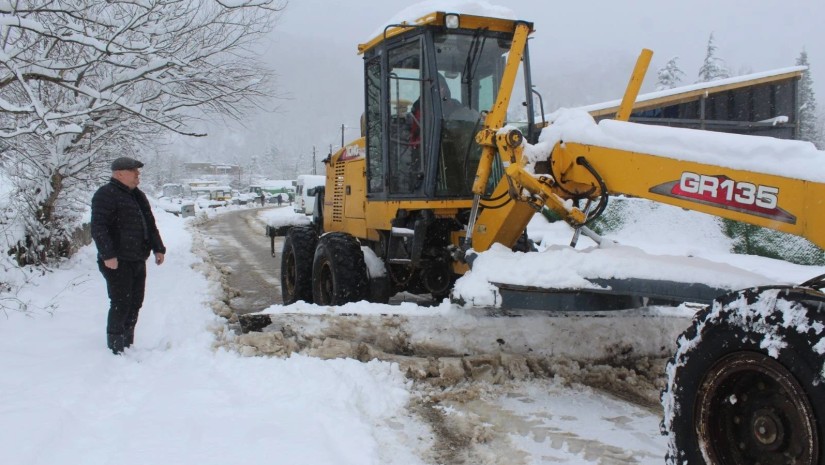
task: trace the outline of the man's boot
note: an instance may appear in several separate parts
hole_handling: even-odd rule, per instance
[[[107,333],[107,344],[109,349],[116,355],[121,354],[124,349],[124,344],[125,340],[124,335],[120,334],[115,334]]]
[[[134,340],[134,335],[135,327],[129,327],[131,328],[127,328],[124,334],[124,348],[128,348],[129,347],[133,344]]]

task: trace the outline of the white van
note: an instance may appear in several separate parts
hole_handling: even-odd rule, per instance
[[[321,175],[298,175],[296,182],[295,198],[294,207],[294,211],[298,213],[303,213],[307,215],[312,215],[314,211],[315,198],[314,195],[309,195],[309,191],[314,188],[325,184],[325,176]]]

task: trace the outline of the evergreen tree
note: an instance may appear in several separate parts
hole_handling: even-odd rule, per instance
[[[707,44],[705,60],[698,73],[699,78],[699,82],[708,82],[731,77],[729,72],[724,64],[724,61],[716,56],[716,52],[717,48],[714,43],[714,38],[713,33],[711,33]]]
[[[809,67],[803,74],[798,86],[799,114],[798,113],[799,135],[799,139],[811,142],[821,149],[823,148],[823,139],[817,113],[816,102],[808,59],[807,53],[804,49],[800,54],[796,61],[796,65]]]
[[[723,232],[734,240],[733,247],[733,253],[755,255],[777,259],[803,265],[822,266],[825,262],[825,251],[805,238],[758,226],[727,219],[722,219]]]
[[[671,89],[677,86],[681,81],[684,74],[677,64],[678,56],[675,56],[668,61],[664,67],[658,70],[658,77],[656,86],[656,90],[662,90]]]

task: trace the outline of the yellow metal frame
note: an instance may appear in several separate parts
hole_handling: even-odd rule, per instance
[[[553,171],[559,179],[580,180],[577,186],[564,186],[568,190],[586,187],[600,194],[598,186],[591,174],[575,161],[583,156],[603,178],[611,195],[621,194],[648,199],[725,218],[752,224],[805,237],[825,249],[825,188],[825,184],[773,175],[673,159],[660,156],[567,142],[563,145],[557,145],[552,152]],[[776,203],[775,209],[764,209],[775,213],[769,215],[756,209],[747,210],[733,202],[724,203],[726,199],[745,196],[741,186],[749,186],[747,195],[754,205],[761,195],[767,196],[765,202]],[[679,193],[681,185],[687,185],[708,191],[716,202],[710,202],[698,196],[690,197]],[[581,184],[582,180],[594,180],[589,184]],[[727,187],[717,185],[720,179]],[[758,194],[764,187],[767,194]]]
[[[643,49],[639,57],[635,66],[623,98],[616,115],[615,119],[622,121],[628,121],[633,109],[634,105],[653,54],[651,50],[647,49]]]
[[[408,31],[412,28],[423,26],[443,26],[445,23],[445,17],[450,12],[434,12],[423,16],[415,20],[411,23],[404,23],[397,25],[392,25],[384,32],[373,38],[368,42],[358,45],[358,53],[362,54],[388,39]],[[511,32],[515,30],[517,24],[525,24],[532,32],[532,24],[519,21],[470,15],[459,14],[460,29],[470,29],[485,28],[492,31],[505,32]]]
[[[524,169],[523,146],[512,143],[515,131],[506,132],[496,131],[502,122],[496,119],[501,114],[491,114],[485,129],[476,138],[485,148],[474,186],[474,192],[483,192],[493,158],[497,154],[506,166],[505,173],[492,198],[507,192],[512,201],[498,208],[483,210],[474,226],[472,237],[472,248],[477,251],[487,250],[495,241],[510,246],[514,244],[536,210],[546,206],[575,227],[584,223],[585,215],[579,208],[569,207],[564,203],[576,195],[594,200],[604,195],[620,194],[639,197],[802,236],[825,249],[825,217],[822,213],[825,202],[825,184],[762,173],[752,172],[603,147],[566,142],[555,146],[550,155],[553,177],[543,176],[537,177]],[[628,120],[652,54],[651,50],[643,50],[636,64],[617,115],[617,119]],[[608,192],[602,192],[601,185],[591,172],[578,162],[584,159],[601,178]],[[510,88],[505,81],[499,95],[506,94]],[[514,49],[521,44],[514,40]]]

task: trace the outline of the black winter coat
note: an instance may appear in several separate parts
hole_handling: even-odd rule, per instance
[[[152,251],[156,253],[167,253],[159,233],[148,201],[144,193],[137,188],[130,191],[128,187],[113,177],[109,182],[98,189],[92,199],[91,235],[98,249],[98,256],[102,261],[115,257],[119,260],[136,261],[146,260]]]

